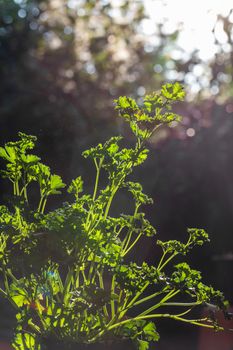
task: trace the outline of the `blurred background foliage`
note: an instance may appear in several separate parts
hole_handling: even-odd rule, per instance
[[[150,16],[143,1],[116,0],[0,0],[0,118],[1,144],[15,138],[18,130],[38,136],[38,152],[54,171],[62,175],[66,183],[81,173],[91,184],[91,171],[80,155],[85,148],[104,140],[113,134],[128,133],[116,117],[113,108],[113,100],[120,95],[131,95],[139,100],[147,92],[158,89],[164,81],[180,81],[187,88],[187,101],[176,108],[183,117],[182,125],[162,129],[150,145],[152,151],[149,160],[135,176],[143,183],[146,191],[153,194],[156,203],[153,208],[145,208],[147,214],[158,229],[160,239],[185,236],[185,227],[202,227],[209,231],[212,241],[202,252],[194,252],[192,263],[204,271],[206,279],[225,292],[232,302],[233,220],[233,102],[233,11],[217,16],[212,31],[216,51],[211,60],[205,61],[199,56],[198,47],[189,53],[182,51],[178,44],[181,26],[167,32],[164,21],[154,24],[153,31],[149,34],[143,29]],[[145,258],[153,262],[154,247],[145,247]],[[4,195],[4,188],[1,184],[1,189]]]

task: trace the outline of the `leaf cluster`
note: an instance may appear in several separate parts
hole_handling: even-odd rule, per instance
[[[12,183],[12,200],[8,206],[0,205],[0,271],[3,282],[0,292],[16,309],[17,326],[13,343],[14,349],[40,349],[46,339],[54,338],[66,344],[70,342],[87,344],[97,342],[112,341],[117,338],[133,340],[139,350],[146,350],[150,341],[157,341],[159,337],[155,322],[156,318],[168,317],[176,320],[211,328],[216,328],[216,320],[212,318],[197,321],[185,317],[196,306],[206,303],[212,303],[226,312],[226,302],[222,293],[203,283],[200,272],[193,270],[185,263],[173,266],[171,262],[179,254],[186,255],[195,246],[200,246],[208,240],[208,234],[202,229],[188,228],[189,237],[186,243],[175,240],[166,242],[156,241],[162,251],[160,256],[156,256],[154,265],[150,266],[146,263],[138,264],[130,260],[130,252],[138,247],[142,235],[154,238],[156,231],[140,207],[153,203],[152,199],[144,193],[141,184],[131,181],[130,175],[135,167],[140,165],[146,160],[148,152],[146,142],[158,127],[176,120],[177,116],[171,112],[171,107],[174,102],[183,100],[184,94],[183,88],[178,83],[164,85],[160,91],[146,96],[141,106],[129,97],[120,97],[115,103],[120,116],[128,122],[135,137],[135,147],[127,148],[121,146],[121,137],[115,137],[84,152],[83,156],[92,161],[96,171],[93,193],[85,193],[85,181],[79,176],[66,187],[71,199],[53,210],[49,210],[47,204],[51,195],[60,194],[65,185],[59,175],[52,174],[50,168],[41,162],[39,157],[29,152],[34,148],[36,140],[34,136],[19,133],[19,141],[11,142],[0,148],[0,157],[7,163],[1,175]],[[114,217],[111,210],[116,195],[119,190],[126,190],[133,205],[133,212],[121,213],[118,217]],[[162,307],[169,304],[188,308],[183,314],[163,313]],[[30,192],[37,190],[37,202],[31,200]],[[135,311],[138,305],[144,306],[144,311],[140,313]],[[191,299],[187,304],[183,302],[184,295]],[[103,175],[107,180],[104,185],[100,180]],[[132,308],[137,316],[129,316]]]

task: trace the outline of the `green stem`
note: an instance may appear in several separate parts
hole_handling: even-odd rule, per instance
[[[16,188],[16,195],[19,196],[20,194],[19,185],[18,181],[15,182]]]
[[[116,192],[117,192],[118,188],[118,186],[115,187],[115,189],[114,187],[110,196],[106,206],[104,215],[104,219],[106,219],[108,215],[112,202],[113,199]]]
[[[130,302],[128,305],[128,308],[132,306],[133,305],[135,305],[136,301],[145,290],[148,286],[149,286],[150,282],[147,282],[142,288]]]
[[[10,289],[7,275],[9,275],[9,277],[11,277],[14,282],[18,282],[18,281],[13,274],[8,270],[10,269],[5,270],[7,269],[3,268],[3,272],[4,284],[6,291],[5,293],[5,291],[1,289],[1,293],[4,293],[4,297],[6,297],[15,309],[18,310],[18,306],[17,305],[12,299],[10,295]]]
[[[159,269],[158,267],[158,271],[160,271],[174,258],[178,253],[177,254],[176,252],[172,254],[160,267]]]
[[[98,187],[99,181],[100,171],[102,166],[103,160],[105,158],[101,158],[99,162],[99,163],[98,165],[96,159],[94,159],[94,161],[96,168],[96,176],[94,189],[93,196],[93,202],[96,198]]]
[[[150,295],[135,302],[133,306],[135,306],[145,302],[156,297],[165,291],[160,291],[155,293],[154,293]]]
[[[92,277],[95,264],[95,254],[94,252],[93,260],[91,261],[88,275],[87,280],[87,284],[90,284]]]
[[[120,304],[123,293],[123,292],[121,289],[118,297],[118,304]]]
[[[73,280],[73,274],[74,270],[72,267],[67,274],[66,279],[64,285],[62,299],[63,297],[63,302],[64,306],[67,306],[70,298],[70,290]]]
[[[35,332],[40,334],[41,332],[40,328],[32,322],[31,318],[28,322],[28,325],[35,331],[37,331]]]
[[[15,197],[16,193],[16,186],[14,181],[13,183],[13,194]]]
[[[124,227],[123,226],[121,227],[120,228],[117,232],[116,230],[116,233],[115,237],[118,237],[122,231]]]
[[[17,219],[17,223],[19,228],[22,228],[22,220],[20,211],[19,207],[15,206],[15,212]]]
[[[134,229],[130,228],[129,229],[122,243],[123,250],[123,254],[126,249],[127,249],[130,242],[132,236],[133,230]],[[131,221],[131,225],[133,222],[133,220],[137,214],[137,213],[139,206],[136,205],[133,215],[133,217]],[[132,228],[132,225],[131,226]]]
[[[13,275],[12,271],[8,268],[5,272],[10,278],[11,276],[11,278],[14,282],[18,283],[18,279]]]
[[[130,308],[137,304],[137,302],[136,301],[149,285],[150,284],[148,281],[136,295],[129,303],[127,306],[128,298],[126,298],[124,303],[122,307],[119,310],[119,315],[118,319],[121,319],[126,313],[129,309]]]
[[[39,202],[37,211],[40,212],[41,212],[41,208],[43,203],[44,196],[42,194]]]
[[[27,189],[26,186],[23,188],[24,197],[26,202],[28,203]]]
[[[167,251],[163,251],[163,254],[158,264],[157,268],[159,271],[161,264],[162,266],[162,264],[167,253]]]
[[[79,266],[75,272],[75,287],[78,288],[79,288],[80,282],[80,269]]]
[[[202,302],[195,302],[185,303],[173,302],[170,302],[166,303],[162,303],[164,304],[160,306],[181,306],[186,307],[190,306],[192,307],[197,306],[202,304]]]
[[[25,201],[28,203],[27,189],[28,183],[24,185],[20,192],[20,197],[23,193]]]
[[[101,289],[102,288],[104,291],[104,284],[103,280],[102,271],[100,272],[98,272],[99,284]],[[108,312],[106,305],[104,305],[103,308],[104,315],[107,317],[109,317]]]
[[[139,316],[143,316],[146,315],[152,311],[153,311],[161,306],[165,302],[173,297],[181,291],[178,290],[174,292],[174,290],[173,290],[165,296],[160,302],[147,309],[141,313],[140,312]]]
[[[129,229],[129,230],[126,235],[123,241],[122,240],[123,254],[126,248],[127,249],[128,246],[132,236],[133,230],[134,229]]]
[[[143,233],[144,232],[141,232],[134,241],[129,247],[127,250],[124,250],[122,256],[124,257],[133,247],[138,241],[141,237]]]
[[[102,219],[101,215],[97,221],[96,218],[98,218],[98,215],[94,215],[93,220],[89,222],[89,225],[87,227],[87,231],[89,235],[90,235],[97,226],[101,220]],[[88,223],[88,218],[87,221]]]
[[[118,315],[119,313],[118,320],[119,320],[125,315],[129,308],[127,304],[129,299],[129,297],[127,296],[125,296],[124,302],[122,306],[120,307],[118,307]]]
[[[112,300],[112,295],[111,296],[111,313],[113,318],[115,315],[115,302],[116,301]],[[115,275],[112,276],[111,290],[111,294],[113,294],[115,293]]]
[[[189,309],[183,312],[176,315],[176,316],[180,317],[185,315],[192,311],[192,308]]]
[[[186,319],[181,317],[177,315],[167,314],[149,314],[151,315],[139,316],[122,321],[114,324],[109,327],[107,327],[108,332],[109,331],[115,328],[119,327],[132,321],[143,320],[147,319],[160,318],[170,318],[175,320],[180,321],[191,324],[208,328],[214,329],[215,326],[213,325],[207,324],[202,322],[208,321],[208,318],[196,319]],[[103,331],[98,334],[98,336],[93,340],[95,340],[101,336],[102,336],[103,332]],[[218,329],[223,330],[224,330],[223,326]]]
[[[93,200],[93,203],[90,208],[87,216],[86,223],[86,229],[88,232],[94,220],[91,217],[93,213],[94,202],[96,198],[98,189],[99,182],[100,172],[104,158],[101,158],[98,165],[96,159],[94,159],[94,161],[96,169],[96,176],[94,188],[92,200]]]
[[[44,200],[41,210],[42,215],[43,214],[45,210],[45,208],[47,201],[47,197],[45,197]]]
[[[112,192],[107,203],[104,216],[104,219],[106,219],[108,215],[111,205],[113,199],[120,186],[128,174],[127,169],[127,167],[125,171],[125,172],[118,182],[118,183],[116,186],[113,182],[112,185]],[[128,169],[131,169],[132,165],[132,162],[130,162],[126,165],[128,165]]]
[[[3,296],[7,298],[8,296],[6,292],[1,288],[0,287],[0,292]]]
[[[87,284],[87,280],[84,270],[81,271],[83,278],[84,284],[86,285]]]

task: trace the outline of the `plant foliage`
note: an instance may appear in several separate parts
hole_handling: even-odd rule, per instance
[[[91,160],[96,168],[95,184],[92,195],[83,193],[84,183],[80,176],[74,179],[68,187],[68,193],[74,198],[52,211],[46,209],[48,199],[53,195],[58,195],[65,186],[60,176],[52,174],[49,167],[40,162],[40,158],[30,152],[35,147],[36,137],[20,133],[18,141],[8,143],[0,149],[0,156],[6,163],[5,169],[1,171],[2,177],[11,181],[13,193],[9,205],[0,205],[0,268],[3,284],[0,292],[16,309],[17,326],[12,344],[15,349],[46,349],[46,341],[52,337],[65,343],[90,343],[112,341],[122,339],[132,339],[139,350],[148,349],[149,342],[159,340],[159,334],[156,327],[156,318],[166,318],[215,329],[221,329],[213,315],[201,319],[191,318],[192,310],[199,305],[213,304],[216,309],[221,308],[225,313],[227,304],[222,293],[203,283],[201,273],[193,269],[185,262],[173,265],[172,260],[179,255],[185,257],[194,246],[200,246],[208,240],[208,234],[202,229],[192,228],[188,229],[188,239],[185,243],[175,240],[165,242],[157,241],[162,251],[160,257],[156,256],[153,267],[144,262],[140,265],[127,259],[130,252],[137,247],[142,236],[154,237],[156,232],[142,211],[142,205],[152,203],[152,199],[143,193],[141,184],[132,182],[129,177],[135,167],[140,165],[146,160],[148,153],[146,142],[157,129],[163,125],[179,120],[178,116],[171,111],[172,104],[185,98],[183,88],[177,83],[164,85],[160,91],[146,96],[142,105],[138,105],[134,99],[124,96],[115,101],[116,109],[121,117],[128,123],[136,139],[134,147],[126,148],[121,146],[121,137],[113,137],[106,142],[84,152],[83,156]],[[111,207],[116,193],[122,189],[128,191],[131,199],[134,203],[133,213],[122,214],[117,217],[111,216]],[[105,187],[100,186],[100,179],[103,173],[107,174],[107,181]],[[38,203],[30,197],[38,189]],[[170,307],[170,312],[164,312],[164,306]]]

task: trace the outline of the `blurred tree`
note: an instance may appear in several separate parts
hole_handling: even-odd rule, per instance
[[[4,141],[20,130],[38,135],[46,153],[46,158],[53,160],[59,157],[60,172],[69,177],[73,162],[77,155],[75,150],[84,144],[96,141],[101,136],[106,137],[110,129],[117,129],[113,117],[112,101],[117,96],[130,93],[140,97],[145,93],[145,89],[157,89],[163,79],[161,71],[166,59],[162,49],[169,40],[174,40],[175,35],[163,38],[156,47],[151,45],[149,39],[142,33],[141,26],[146,16],[144,12],[143,1],[134,2],[125,0],[120,1],[62,0],[0,0],[0,76],[1,84],[0,89],[1,99],[0,108],[2,137]]]
[[[191,101],[195,100],[197,102],[201,100],[212,99],[214,98],[219,104],[225,103],[228,99],[232,99],[233,93],[233,82],[232,78],[233,74],[233,48],[232,44],[233,36],[233,9],[231,9],[227,15],[217,15],[212,29],[213,47],[215,53],[211,59],[205,60],[201,57],[198,47],[194,47],[192,52],[184,53],[175,39],[172,43],[169,56],[173,63],[170,68],[166,70],[165,76],[171,80],[178,80],[189,86],[190,93],[189,100]]]

